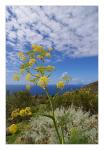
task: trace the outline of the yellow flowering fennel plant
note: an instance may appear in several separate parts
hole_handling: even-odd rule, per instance
[[[48,98],[52,112],[51,115],[43,114],[41,115],[48,117],[53,120],[53,123],[58,137],[59,141],[60,144],[64,143],[64,139],[63,132],[61,133],[59,132],[60,128],[58,126],[54,111],[54,108],[53,101],[56,95],[53,97],[49,95],[48,89],[47,87],[49,83],[49,78],[51,75],[53,70],[55,70],[55,67],[50,65],[47,65],[46,67],[45,61],[46,59],[50,59],[51,57],[51,53],[53,49],[51,48],[47,48],[46,50],[43,46],[37,45],[33,44],[35,45],[32,45],[32,49],[27,52],[23,53],[24,52],[19,52],[19,57],[22,62],[20,68],[20,72],[18,75],[16,72],[14,80],[19,80],[20,77],[23,73],[25,76],[26,81],[34,83],[36,85],[40,86],[45,92]],[[62,89],[64,88],[64,82],[62,80],[57,83],[56,87]],[[21,110],[20,113],[21,117],[23,115],[25,115],[25,111],[23,110]],[[29,85],[28,84],[26,85],[27,89],[29,89]]]

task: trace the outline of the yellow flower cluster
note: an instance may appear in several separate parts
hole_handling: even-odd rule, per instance
[[[55,69],[54,66],[49,66],[51,65],[45,66],[42,64],[45,63],[45,59],[51,57],[51,52],[53,49],[54,48],[50,48],[44,49],[44,47],[40,45],[34,44],[32,46],[32,50],[29,50],[31,51],[25,53],[21,52],[18,53],[18,57],[19,56],[21,60],[24,60],[20,67],[20,76],[17,74],[15,74],[13,78],[18,81],[19,80],[21,75],[26,71],[27,71],[27,73],[25,77],[26,80],[30,82],[32,82],[36,84],[37,84],[37,81],[40,87],[45,88],[48,84],[48,80],[49,82],[48,78],[51,74],[49,73]],[[30,85],[26,85],[26,89],[30,90]],[[36,71],[36,74],[33,75],[31,72],[32,70]],[[36,67],[32,65],[34,65],[35,63]],[[41,60],[42,62],[41,64],[40,62]],[[36,55],[35,56],[35,57],[32,56]],[[35,78],[32,77],[35,76]],[[39,64],[38,62],[39,61]]]
[[[36,57],[41,60],[45,59],[44,58],[43,56],[39,55]]]
[[[33,51],[36,52],[41,52],[43,49],[43,47],[38,45],[33,44],[32,47]]]
[[[20,60],[25,60],[26,58],[23,52],[19,52],[18,55],[20,58]]]
[[[49,51],[52,51],[54,49],[52,48],[48,48]]]
[[[11,117],[13,119],[19,116],[19,109],[20,108],[16,109],[13,111],[12,110]]]
[[[11,117],[12,119],[16,118],[20,116],[20,117],[31,116],[32,114],[31,108],[29,107],[27,107],[23,109],[19,109],[19,108],[15,110],[11,113]]]
[[[42,67],[37,67],[36,70],[41,72],[45,70],[45,67],[41,66]]]
[[[20,78],[18,74],[19,73],[15,73],[13,76],[13,80],[18,81],[20,80]]]
[[[29,73],[28,72],[25,78],[28,82],[29,81],[31,80],[31,74]]]
[[[29,61],[29,65],[33,65],[36,61],[35,59],[30,59]]]
[[[46,57],[50,58],[51,56],[51,55],[48,51],[45,55]]]
[[[58,86],[56,87],[61,89],[64,88],[64,82],[62,81],[58,81],[56,86]]]
[[[19,114],[21,117],[30,116],[32,115],[31,108],[29,107],[24,108],[26,109],[21,109],[19,113]]]
[[[55,69],[55,67],[53,66],[48,65],[46,68],[47,71],[51,71]]]
[[[17,132],[18,128],[16,124],[13,124],[8,127],[8,131],[9,133],[14,134]]]
[[[45,71],[49,71],[49,72],[55,69],[55,67],[53,66],[47,65],[49,66],[45,66],[37,67],[36,70],[41,72]]]
[[[43,88],[47,87],[48,81],[48,77],[47,76],[44,76],[40,77],[40,78],[38,82],[38,87],[39,85],[42,89]]]

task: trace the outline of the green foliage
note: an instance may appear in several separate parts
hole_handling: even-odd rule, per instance
[[[65,144],[97,144],[98,134],[97,132],[98,130],[97,123],[98,125],[97,115],[93,115],[98,113],[98,98],[97,93],[94,92],[89,89],[81,89],[71,92],[67,92],[62,95],[58,95],[53,98],[54,97],[51,97],[53,102],[54,102],[55,115],[57,120],[57,126],[60,134],[63,138]],[[7,126],[11,125],[12,123],[16,123],[9,120],[12,111],[19,107],[20,108],[31,107],[33,114],[31,119],[28,123],[28,128],[25,123],[25,118],[15,122],[20,122],[21,124],[19,127],[19,132],[14,135],[8,135],[7,138],[7,143],[29,144],[55,144],[59,143],[59,142],[53,123],[51,119],[45,116],[51,115],[52,113],[50,110],[49,100],[48,100],[47,96],[41,95],[32,96],[28,91],[24,91],[23,93],[22,91],[12,94],[8,92],[7,93]],[[72,105],[74,106],[72,107],[68,107]],[[42,115],[43,113],[43,116],[39,116]]]
[[[57,96],[55,99],[55,103],[54,101],[55,105],[55,108],[60,107],[62,106],[67,107],[71,105],[73,105],[77,107],[78,109],[78,107],[82,107],[84,111],[90,111],[90,113],[95,114],[93,113],[98,113],[98,96],[97,94],[92,92],[93,91],[88,90],[84,89],[86,90],[78,90],[71,92],[64,93],[63,95]]]
[[[20,91],[13,94],[10,94],[6,96],[6,113],[7,117],[9,117],[12,111],[16,109],[17,108],[23,108],[29,106],[35,105],[34,100],[32,98],[31,94],[27,91]]]
[[[96,143],[97,143],[97,116],[95,115],[91,116],[89,115],[97,113],[97,104],[98,100],[97,98],[97,94],[90,92],[89,93],[82,90],[78,90],[76,91],[75,91],[58,96],[55,97],[54,101],[55,115],[57,119],[57,123],[59,128],[60,135],[62,135],[62,130],[63,131],[65,143],[74,144]],[[40,114],[50,114],[50,109],[47,97],[42,95],[43,96],[32,96],[26,91],[24,92],[19,92],[10,95],[8,91],[8,93],[7,97],[8,105],[7,109],[10,113],[7,116],[7,127],[8,125],[8,119],[10,118],[11,112],[20,106],[21,108],[30,106],[32,108],[33,116],[30,122],[29,127],[29,128],[24,129],[23,126],[25,120],[18,120],[23,124],[19,126],[20,130],[20,133],[15,135],[7,136],[7,142],[10,143],[22,143],[26,144],[41,143],[45,144],[46,143],[59,143],[52,121],[52,120],[46,117],[41,116],[39,117]],[[72,108],[68,107],[72,104],[74,108]],[[24,103],[25,99],[27,99],[27,103]],[[9,121],[9,125],[13,122]],[[84,111],[81,110],[82,107]],[[60,125],[62,127],[61,131]],[[36,138],[36,141],[33,140]],[[89,109],[90,113],[88,113]],[[78,110],[76,109],[79,108]]]
[[[29,128],[29,124],[28,126],[29,122],[25,120],[25,121],[22,122],[17,124],[18,126],[18,131],[14,134],[7,134],[6,138],[7,144],[14,144],[16,139],[20,136],[21,136],[21,132],[24,131],[28,130]]]
[[[64,93],[63,95],[57,95],[54,100],[53,98],[54,104],[54,108],[59,108],[63,106],[66,108],[70,106],[70,105],[74,105],[77,108],[81,107],[84,111],[90,111],[91,114],[97,114],[98,112],[98,95],[89,90],[76,90],[76,91]],[[7,122],[9,117],[10,118],[11,113],[17,108],[20,108],[31,107],[33,113],[39,113],[37,114],[44,112],[44,110],[50,110],[50,106],[47,97],[42,95],[41,96],[35,95],[37,96],[33,96],[28,92],[30,91],[21,91],[13,94],[9,94],[11,93],[7,92],[7,101],[6,105],[7,117]]]
[[[86,137],[82,131],[77,128],[73,127],[72,129],[71,127],[70,134],[70,140],[69,138],[70,144],[84,144],[82,143],[87,144],[88,142],[88,137]]]
[[[98,137],[97,128],[97,115],[94,115],[90,116],[89,112],[85,113],[80,109],[76,110],[74,107],[70,107],[67,109],[63,108],[55,110],[55,115],[57,119],[58,125],[59,128],[60,124],[64,125],[63,126],[63,129],[65,144],[96,144],[97,142]],[[28,130],[23,131],[17,138],[14,143],[26,144],[57,144],[59,143],[56,132],[55,131],[52,120],[44,116],[35,116],[37,117],[32,117],[30,122]],[[59,130],[61,135],[62,133],[60,128]],[[45,113],[48,114],[50,113],[46,111]]]
[[[17,138],[19,134],[20,133],[16,133],[16,134],[6,136],[7,145],[8,144],[13,144]]]

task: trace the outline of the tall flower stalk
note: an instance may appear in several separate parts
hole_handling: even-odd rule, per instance
[[[54,97],[50,96],[49,91],[48,93],[48,88],[47,88],[49,83],[49,79],[52,73],[55,69],[55,67],[50,65],[46,65],[46,60],[51,58],[51,54],[53,50],[52,48],[44,49],[44,47],[37,45],[32,45],[32,49],[30,51],[23,53],[24,52],[19,52],[18,55],[21,62],[20,68],[20,72],[19,73],[15,73],[13,77],[14,80],[19,81],[21,76],[24,75],[27,82],[26,87],[29,91],[30,85],[29,83],[33,83],[33,84],[37,85],[43,89],[44,89],[45,92],[48,98],[50,105],[52,114],[42,114],[42,115],[47,117],[53,120],[53,122],[57,135],[60,144],[64,144],[64,136],[62,128],[59,127],[57,121],[54,111],[54,103],[55,95]],[[57,82],[56,86],[58,89],[62,89],[64,88],[64,84],[63,80]],[[62,132],[60,134],[60,128]]]

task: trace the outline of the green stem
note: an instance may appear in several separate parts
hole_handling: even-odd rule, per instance
[[[62,144],[62,142],[58,129],[55,117],[54,117],[53,121],[54,123],[55,129],[57,133],[59,140],[60,144]]]
[[[65,143],[63,130],[61,126],[62,136],[62,144],[64,144]]]
[[[55,120],[54,108],[53,104],[48,92],[47,88],[45,88],[46,94],[49,100],[51,107],[53,116],[53,120],[54,126],[58,136],[60,144],[62,144],[62,142],[58,129],[56,119]]]
[[[54,117],[54,109],[53,104],[50,97],[47,89],[45,87],[46,94],[49,100],[52,111]]]

